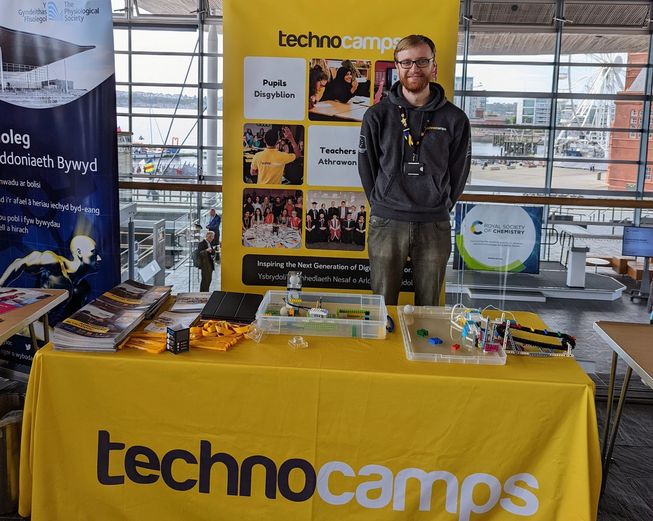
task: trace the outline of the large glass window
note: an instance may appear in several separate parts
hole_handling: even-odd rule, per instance
[[[466,111],[472,124],[472,168],[468,192],[572,195],[576,197],[653,197],[653,143],[645,115],[651,112],[645,89],[652,68],[649,59],[650,1],[638,0],[611,2],[583,0],[462,0],[461,7],[454,102]],[[121,180],[153,183],[153,188],[122,190],[122,199],[139,204],[139,217],[146,221],[164,217],[170,234],[170,283],[193,285],[187,257],[196,234],[196,221],[201,223],[211,206],[221,210],[221,193],[166,191],[165,182],[221,184],[222,175],[224,53],[220,2],[216,0],[112,0],[117,88],[117,125],[120,130]],[[607,215],[606,211],[586,209],[582,218],[592,219]],[[640,215],[650,217],[653,211],[631,211],[630,220]],[[644,135],[649,146],[641,146]]]
[[[471,0],[471,18],[463,27],[462,38],[467,36],[468,48],[459,50],[456,74],[456,101],[467,113],[472,124],[472,177],[469,189],[500,192],[522,188],[526,194],[534,187],[546,192],[593,196],[606,192],[632,193],[635,197],[646,173],[637,165],[646,159],[647,150],[641,150],[641,138],[648,125],[643,120],[647,102],[644,94],[649,70],[649,3],[641,1],[610,3],[596,1],[520,2]],[[561,49],[556,55],[557,40]]]

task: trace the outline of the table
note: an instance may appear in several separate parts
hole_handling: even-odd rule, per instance
[[[586,265],[589,266],[595,267],[595,273],[599,272],[598,271],[598,267],[606,267],[611,265],[609,264],[611,264],[609,260],[600,258],[588,257],[586,260]]]
[[[33,349],[38,349],[33,323],[43,317],[44,327],[44,341],[49,342],[49,333],[47,313],[68,298],[68,291],[57,289],[39,289],[33,290],[47,295],[47,297],[39,301],[10,311],[0,315],[0,344],[4,343],[7,339],[19,332],[26,327],[29,328]]]
[[[603,479],[601,493],[605,490],[613,450],[622,414],[629,383],[633,369],[647,386],[653,387],[653,352],[651,348],[653,344],[653,325],[603,321],[594,322],[594,329],[613,351],[607,403],[606,420],[602,448]],[[628,366],[625,374],[613,424],[611,424],[617,363],[619,357],[623,359]]]
[[[399,330],[383,341],[309,336],[309,349],[294,351],[287,346],[288,335],[267,335],[262,342],[244,341],[225,354],[198,350],[176,356],[171,354],[153,355],[132,349],[108,354],[61,352],[46,346],[35,357],[27,393],[22,440],[19,512],[35,521],[81,519],[166,520],[375,520],[467,520],[512,519],[515,512],[533,521],[557,519],[595,520],[600,482],[600,458],[592,383],[573,359],[510,357],[506,366],[481,366],[407,362]]]
[[[312,114],[325,117],[353,121],[362,121],[365,112],[369,107],[366,105],[350,103],[344,103],[334,100],[327,100],[316,103],[314,107],[309,110],[309,120]]]

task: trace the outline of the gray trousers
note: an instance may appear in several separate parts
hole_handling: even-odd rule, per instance
[[[451,252],[451,226],[449,221],[427,222],[405,222],[371,216],[368,227],[368,250],[371,272],[371,285],[373,293],[383,295],[386,305],[397,305],[405,263],[408,256],[412,260],[415,297],[415,305],[432,306],[439,305],[440,292],[446,272],[446,265]]]

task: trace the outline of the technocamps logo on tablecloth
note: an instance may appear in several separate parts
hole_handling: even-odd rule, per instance
[[[464,268],[482,271],[501,271],[531,273],[539,273],[539,257],[541,238],[542,208],[513,206],[464,204],[457,206],[455,221],[456,239],[455,243],[454,266],[457,270]]]

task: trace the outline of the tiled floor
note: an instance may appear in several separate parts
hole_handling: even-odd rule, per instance
[[[605,492],[599,505],[598,521],[640,521],[653,520],[653,407],[649,399],[649,404],[627,404],[624,409],[622,422],[617,439]],[[596,402],[600,428],[602,429],[606,402]]]

